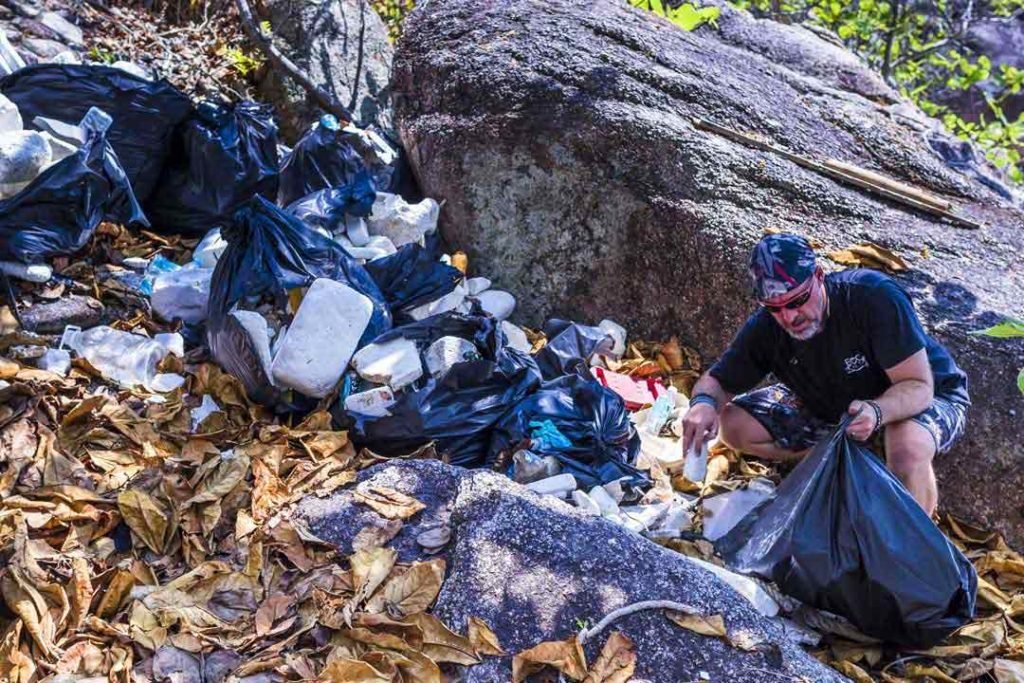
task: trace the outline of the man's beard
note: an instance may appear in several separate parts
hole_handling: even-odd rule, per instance
[[[802,330],[798,333],[796,333],[787,328],[786,331],[791,337],[799,341],[805,341],[813,337],[822,331],[824,326],[823,319],[819,319],[811,323],[806,329]]]

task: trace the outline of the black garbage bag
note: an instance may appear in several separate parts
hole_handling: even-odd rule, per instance
[[[114,120],[107,137],[131,183],[135,196],[143,205],[156,185],[169,150],[173,129],[191,113],[192,106],[188,97],[164,80],[147,80],[113,67],[89,65],[71,65],[46,63],[24,67],[0,79],[0,91],[17,105],[25,125],[29,127],[36,115],[76,125],[93,106],[107,113]]]
[[[388,408],[389,416],[374,418],[357,416],[352,440],[383,455],[403,455],[434,440],[439,455],[446,456],[451,464],[476,468],[484,464],[490,429],[500,418],[540,384],[540,375],[531,357],[510,347],[497,321],[489,317],[449,312],[396,328],[374,341],[381,342],[400,337],[413,341],[421,351],[443,336],[456,336],[473,342],[482,358],[456,364],[439,379],[427,378],[422,387],[399,395],[395,404]]]
[[[596,353],[609,353],[613,347],[615,341],[601,329],[559,319],[552,319],[547,321],[543,327],[543,331],[548,340],[547,344],[534,355],[546,381],[570,374],[589,374],[589,358]]]
[[[728,565],[738,572],[755,574],[775,582],[783,592],[811,605],[846,617],[866,634],[899,645],[921,648],[930,647],[973,618],[978,577],[972,565],[927,516],[896,477],[871,452],[845,435],[846,419],[833,436],[819,443],[783,482],[771,499],[746,517],[715,545]]]
[[[463,276],[459,270],[438,260],[426,249],[415,243],[404,245],[394,254],[367,262],[365,266],[384,294],[396,324],[408,321],[406,312],[412,308],[438,299],[453,291]]]
[[[317,190],[287,205],[286,211],[298,218],[311,227],[325,229],[332,233],[344,228],[345,215],[364,217],[371,213],[376,194],[369,173],[364,169],[355,175],[351,182],[347,184]]]
[[[391,325],[391,318],[382,294],[370,275],[336,243],[315,232],[262,197],[256,196],[238,210],[231,224],[221,232],[228,244],[212,274],[207,324],[209,346],[214,359],[226,370],[240,379],[251,397],[258,402],[287,409],[297,409],[302,405],[286,403],[282,393],[270,385],[246,333],[230,313],[243,298],[268,294],[277,297],[290,289],[308,286],[317,278],[326,278],[344,283],[373,300],[374,311],[369,324],[360,341],[361,346],[388,330]]]
[[[92,109],[79,123],[85,135],[85,141],[79,150],[46,169],[17,194],[0,202],[0,260],[16,260],[28,263],[38,263],[52,256],[73,253],[84,246],[100,222],[105,219],[147,227],[148,223],[132,191],[132,187],[114,151],[106,139],[110,118],[97,109]]]
[[[228,223],[237,209],[256,194],[274,201],[278,188],[277,128],[271,107],[247,101],[233,104],[204,101],[197,106],[195,112],[175,130],[172,148],[158,185],[145,204],[147,215],[157,232],[201,236],[211,229]]]
[[[377,188],[372,166],[380,166],[366,141],[357,134],[342,130],[336,118],[325,114],[297,143],[282,165],[279,201],[280,205],[288,205],[313,192],[327,188],[350,185],[360,173],[365,173]]]
[[[639,487],[650,483],[646,475],[633,466],[640,448],[639,436],[629,419],[629,415],[621,397],[590,378],[576,373],[544,382],[539,389],[516,405],[495,427],[491,436],[488,462],[493,463],[504,453],[514,450],[519,444],[530,439],[535,429],[545,421],[550,421],[571,445],[535,441],[530,450],[540,456],[553,455],[562,464],[562,471],[573,474],[579,484],[587,488],[625,478],[628,485]]]

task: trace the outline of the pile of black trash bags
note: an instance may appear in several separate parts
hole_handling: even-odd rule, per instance
[[[273,387],[260,366],[254,346],[229,314],[245,296],[284,293],[324,277],[345,284],[373,301],[373,315],[358,347],[403,335],[425,348],[441,336],[458,336],[475,344],[480,358],[457,364],[443,377],[424,379],[401,393],[389,416],[369,419],[344,412],[345,389],[354,384],[351,372],[332,409],[339,424],[351,427],[355,441],[382,453],[402,453],[432,442],[451,463],[472,467],[494,464],[502,451],[530,442],[530,421],[551,420],[574,445],[555,454],[584,486],[620,479],[638,489],[649,482],[632,464],[640,445],[621,398],[589,377],[587,360],[607,338],[595,328],[574,327],[536,358],[509,347],[497,322],[478,309],[470,313],[450,312],[415,322],[407,311],[450,293],[464,277],[461,272],[439,260],[443,250],[436,235],[363,265],[325,234],[348,218],[369,216],[377,191],[396,191],[404,174],[401,158],[388,163],[366,138],[343,129],[326,116],[290,149],[283,152],[271,107],[256,103],[194,102],[166,81],[145,79],[110,66],[41,64],[23,68],[0,80],[0,92],[16,104],[27,125],[43,126],[45,119],[79,127],[85,140],[78,152],[50,167],[23,191],[1,203],[0,259],[35,263],[80,250],[103,219],[162,233],[199,238],[218,226],[228,246],[212,274],[206,330],[187,330],[186,339],[206,339],[216,361],[242,381],[251,397],[282,412],[311,410],[319,401]]]
[[[343,400],[358,388],[358,377],[349,370],[328,402],[338,427],[349,429],[355,443],[384,455],[403,455],[429,443],[452,464],[492,468],[519,449],[554,458],[585,487],[617,481],[636,495],[651,483],[634,465],[640,443],[622,398],[590,376],[590,358],[608,350],[611,340],[600,329],[553,319],[545,327],[547,345],[533,355],[512,347],[498,322],[478,308],[412,320],[409,310],[454,291],[464,274],[442,261],[438,235],[363,265],[323,232],[353,216],[369,216],[377,191],[395,191],[403,174],[401,162],[385,162],[366,140],[325,119],[283,155],[271,109],[258,103],[194,103],[167,82],[143,79],[111,67],[44,64],[24,68],[0,80],[0,91],[17,105],[25,122],[52,119],[79,127],[80,150],[47,169],[22,191],[0,203],[0,259],[34,263],[80,249],[103,219],[196,238],[219,226],[228,246],[213,272],[205,337],[216,361],[241,380],[252,398],[281,412],[310,410],[323,402],[274,388],[260,366],[256,350],[230,314],[243,298],[261,294],[279,295],[326,277],[354,289],[372,301],[372,317],[358,346],[404,337],[421,352],[443,336],[470,341],[477,353],[437,377],[425,375],[398,393],[384,416],[348,414]],[[812,605],[845,615],[866,633],[892,642],[922,647],[933,644],[972,617],[977,580],[971,565],[932,523],[876,455],[845,437],[841,427],[796,468],[765,506],[754,511],[717,545],[734,569],[772,579],[784,592]],[[557,431],[560,439],[535,439],[537,428]]]

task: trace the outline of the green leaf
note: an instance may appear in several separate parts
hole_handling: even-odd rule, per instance
[[[1020,320],[1013,318],[1008,318],[1002,322],[991,327],[981,330],[972,331],[971,334],[979,335],[983,335],[996,338],[1005,338],[1024,337],[1024,320]]]
[[[1024,368],[1022,368],[1019,373],[1017,379],[1017,385],[1022,394],[1024,394]]]
[[[669,17],[671,21],[682,28],[687,31],[692,31],[706,23],[711,23],[713,26],[720,14],[720,8],[716,7],[698,8],[690,3],[684,3],[677,8]]]

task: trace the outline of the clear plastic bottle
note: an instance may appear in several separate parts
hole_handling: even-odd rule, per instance
[[[707,440],[701,444],[699,451],[692,442],[686,454],[683,473],[685,478],[694,483],[702,483],[706,477],[709,448]]]
[[[68,330],[62,342],[84,358],[107,379],[126,387],[140,385],[155,391],[170,391],[183,383],[185,379],[177,374],[157,373],[157,365],[169,352],[168,346],[150,338],[114,329],[108,326],[97,326],[84,331]]]
[[[659,396],[655,401],[648,413],[644,426],[645,432],[651,435],[658,436],[665,424],[669,421],[672,412],[676,404],[676,388],[673,386]]]

